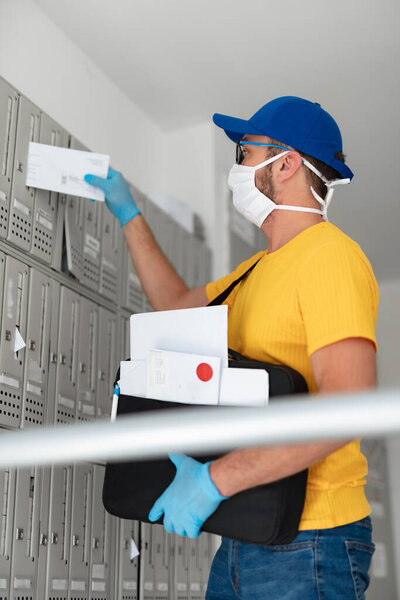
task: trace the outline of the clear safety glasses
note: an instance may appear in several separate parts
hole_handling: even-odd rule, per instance
[[[262,143],[252,142],[244,140],[240,140],[236,145],[236,164],[241,164],[244,158],[244,154],[243,147],[245,145],[250,145],[264,147],[271,147],[282,148],[283,150],[287,150],[289,149],[282,146],[281,146],[273,144]]]

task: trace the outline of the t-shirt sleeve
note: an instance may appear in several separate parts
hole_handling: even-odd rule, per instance
[[[222,292],[234,281],[238,278],[254,263],[263,255],[265,254],[265,251],[262,251],[248,259],[240,264],[234,271],[227,275],[213,282],[211,282],[206,285],[206,294],[210,302],[215,298]],[[233,299],[236,289],[230,294],[230,295],[225,303],[229,305]]]
[[[309,355],[325,346],[349,337],[361,337],[371,340],[377,348],[375,333],[379,295],[377,283],[370,264],[358,246],[335,242],[318,249],[302,266],[298,281],[298,301],[305,328]]]

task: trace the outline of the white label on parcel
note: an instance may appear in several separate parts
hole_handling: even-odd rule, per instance
[[[220,357],[166,351],[152,348],[148,353],[147,378],[147,398],[169,401],[173,401],[191,404],[218,404],[220,376]]]
[[[269,379],[267,371],[260,369],[234,368],[222,369],[219,404],[222,405],[245,406],[262,407],[268,403],[269,391]]]
[[[103,178],[107,178],[110,157],[107,155],[58,147],[34,142],[30,142],[29,147],[26,185],[28,186],[96,200],[104,201],[104,192],[98,188],[87,184],[84,180],[84,174],[93,174]]]

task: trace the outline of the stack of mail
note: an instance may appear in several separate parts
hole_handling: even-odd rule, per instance
[[[208,404],[262,406],[268,403],[268,373],[261,369],[228,368],[227,335],[227,306],[222,306],[209,307],[137,314],[131,316],[130,325],[130,338],[131,360],[120,363],[120,394],[191,404]]]

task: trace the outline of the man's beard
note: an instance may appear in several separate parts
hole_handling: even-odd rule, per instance
[[[275,187],[272,181],[272,172],[271,165],[268,165],[262,169],[258,171],[257,176],[256,183],[257,187],[262,193],[276,203],[276,196]]]

